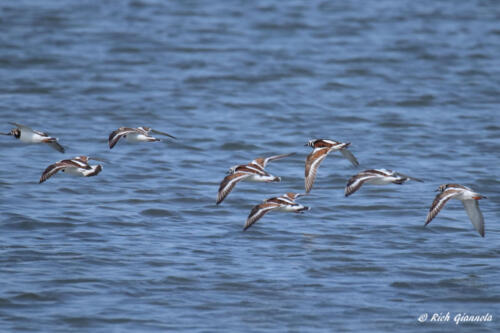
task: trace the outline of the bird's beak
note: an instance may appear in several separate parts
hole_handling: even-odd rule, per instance
[[[13,134],[9,132],[10,133],[2,133],[0,132],[1,135],[5,135],[8,136]]]
[[[305,143],[304,146],[308,146],[308,143]]]

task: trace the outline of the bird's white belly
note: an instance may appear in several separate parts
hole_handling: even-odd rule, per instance
[[[127,141],[132,143],[137,142],[141,142],[148,141],[152,138],[146,136],[142,134],[136,133],[129,133],[131,134],[127,134],[126,139]]]
[[[278,209],[279,211],[288,212],[294,212],[303,208],[305,207],[301,205],[285,205],[287,206],[282,206]]]
[[[20,140],[21,142],[28,143],[41,143],[46,137],[41,136],[38,134],[30,132],[25,131],[21,131]]]
[[[255,174],[245,179],[246,181],[255,182],[263,182],[272,181],[276,178],[274,176],[270,175],[266,176]]]
[[[382,177],[378,178],[372,179],[366,181],[367,184],[378,185],[384,185],[392,183],[392,182],[397,179],[393,177]]]
[[[80,168],[69,167],[64,169],[64,173],[68,174],[68,175],[81,177],[84,176],[85,171],[89,171],[91,170],[87,170]]]
[[[479,194],[469,191],[464,191],[455,197],[455,198],[459,200],[474,200],[474,197],[480,196]]]

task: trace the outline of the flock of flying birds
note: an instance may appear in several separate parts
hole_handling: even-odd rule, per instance
[[[330,152],[338,151],[356,167],[360,164],[355,157],[347,148],[351,144],[325,139],[314,139],[304,145],[314,149],[306,158],[305,167],[305,193],[286,193],[282,196],[270,198],[255,206],[251,211],[244,226],[244,230],[249,228],[267,213],[271,211],[280,211],[301,213],[311,208],[295,202],[296,199],[309,193],[313,186],[319,166]],[[455,198],[462,202],[469,217],[476,230],[484,238],[484,218],[479,208],[478,201],[486,197],[465,186],[457,184],[443,184],[437,188],[438,193],[432,203],[425,222],[425,226],[430,223],[450,199]],[[232,166],[220,184],[216,204],[219,205],[223,201],[240,181],[266,182],[280,182],[281,178],[270,174],[264,169],[269,162],[290,156],[295,153],[290,153],[263,158],[258,158],[245,165]],[[391,170],[381,169],[369,169],[352,176],[348,181],[345,188],[345,197],[350,196],[361,188],[363,184],[383,185],[390,184],[402,184],[410,180],[421,182],[423,181]],[[90,165],[88,161],[100,159],[84,156],[78,156],[74,158],[62,160],[48,166],[42,173],[39,183],[44,182],[60,171],[75,176],[89,177],[98,175],[102,170],[102,164]],[[143,126],[136,128],[121,127],[110,134],[108,141],[110,150],[123,138],[130,142],[152,142],[161,141],[149,133],[161,134],[175,139],[172,135]],[[65,152],[64,147],[60,145],[57,139],[46,134],[17,123],[9,123],[15,126],[10,132],[0,134],[12,136],[24,143],[44,143],[61,152]]]

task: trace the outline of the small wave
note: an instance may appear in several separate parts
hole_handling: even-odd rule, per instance
[[[20,301],[33,302],[31,301],[40,302],[51,302],[58,301],[59,297],[55,294],[49,293],[41,293],[27,292],[23,292],[11,298],[11,299],[16,301]]]
[[[397,102],[396,103],[397,106],[408,107],[428,106],[432,105],[435,99],[436,98],[432,95],[423,95],[416,98],[413,98],[404,100]]]
[[[49,228],[71,228],[75,226],[75,224],[67,222],[47,222],[41,221],[37,219],[32,218],[22,215],[16,214],[13,216],[11,216],[4,221],[1,227],[7,229],[30,230],[34,230],[40,228],[46,229]]]
[[[167,210],[161,209],[147,209],[142,211],[141,210],[141,215],[156,217],[161,217],[170,216],[177,215]]]
[[[342,83],[338,82],[328,82],[324,84],[320,87],[324,90],[331,91],[329,90],[355,89],[356,87],[352,85]]]
[[[94,232],[82,231],[80,232],[74,232],[69,234],[70,237],[73,237],[82,239],[91,240],[89,239],[97,240],[97,238],[102,238],[102,235]]]
[[[227,142],[223,144],[220,147],[221,150],[234,151],[246,150],[250,151],[259,149],[258,148],[258,146],[252,144],[248,144],[241,142]]]
[[[280,106],[279,104],[275,103],[255,103],[245,102],[235,103],[227,102],[223,105],[229,108],[234,109],[240,110],[241,109],[250,109],[271,110],[275,109]]]
[[[401,122],[393,121],[386,121],[378,123],[378,126],[386,128],[401,128],[420,127],[425,127],[424,125],[413,123],[405,121],[399,121]]]
[[[296,30],[300,30],[315,29],[315,27],[311,25],[301,23],[297,22],[283,23],[277,23],[267,22],[265,23],[258,23],[254,25],[254,28],[260,30],[281,30],[289,32],[290,31]]]

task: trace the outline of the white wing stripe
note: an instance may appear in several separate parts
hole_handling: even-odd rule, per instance
[[[295,204],[295,202],[287,197],[285,196],[280,196],[278,199],[286,202],[290,204]]]
[[[265,175],[265,171],[264,171],[261,169],[259,169],[249,165],[245,166],[245,167],[251,170],[256,171],[254,172],[261,175]],[[243,170],[242,172],[244,172]]]
[[[84,169],[88,168],[88,163],[82,161],[78,159],[72,159],[71,161],[75,163],[76,164],[77,164],[83,168],[86,168]]]
[[[226,185],[222,190],[222,192],[225,192],[227,188],[230,188],[232,184],[239,181],[252,175],[251,173],[246,173],[242,172],[242,175],[234,178],[226,184]]]

